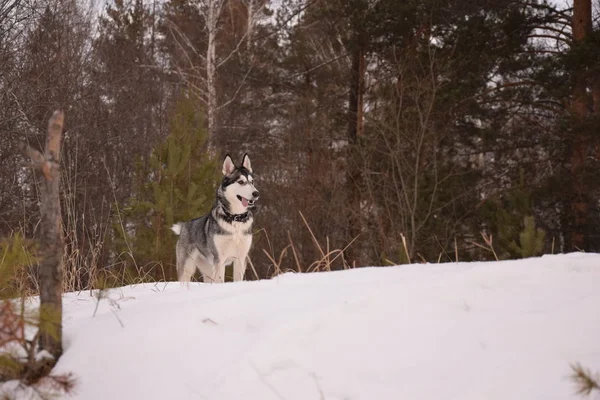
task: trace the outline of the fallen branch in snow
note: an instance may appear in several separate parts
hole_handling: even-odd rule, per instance
[[[120,310],[120,306],[117,301],[109,296],[109,290],[104,288],[98,290],[95,296],[96,298],[96,305],[92,317],[95,317],[99,307],[100,301],[103,299],[107,299],[110,311],[111,311],[119,323],[122,328],[126,327],[118,315],[116,311]]]

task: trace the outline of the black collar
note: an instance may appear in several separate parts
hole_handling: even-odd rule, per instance
[[[222,207],[223,215],[221,216],[226,222],[231,223],[235,221],[236,222],[240,222],[244,223],[248,221],[250,219],[251,213],[248,211],[242,214],[232,214],[228,212],[223,208]]]

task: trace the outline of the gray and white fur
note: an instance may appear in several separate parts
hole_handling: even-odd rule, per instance
[[[177,269],[179,282],[189,282],[197,268],[201,272],[204,282],[223,283],[226,265],[233,263],[233,281],[242,281],[246,268],[246,259],[252,243],[252,231],[253,217],[252,210],[259,197],[259,193],[255,186],[250,159],[245,153],[240,167],[235,166],[229,154],[225,157],[222,170],[224,177],[216,192],[216,201],[209,214],[190,221],[173,225],[172,229],[179,237],[176,247]]]

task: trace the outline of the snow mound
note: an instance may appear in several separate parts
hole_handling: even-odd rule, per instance
[[[431,264],[376,268],[313,274],[285,274],[271,280],[221,284],[193,284],[186,288],[177,283],[140,285],[114,289],[97,305],[96,298],[87,293],[65,295],[65,350],[54,373],[73,372],[79,380],[74,398],[88,400],[179,399],[279,399],[294,400],[323,399],[487,399],[578,399],[570,376],[570,363],[580,362],[591,370],[600,371],[600,255],[578,253],[504,262]]]

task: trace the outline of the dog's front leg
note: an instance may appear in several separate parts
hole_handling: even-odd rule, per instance
[[[206,283],[223,283],[224,281],[225,269],[225,265],[215,265],[211,266],[206,264],[202,266],[204,267],[201,271],[204,279],[202,280]]]
[[[215,279],[215,283],[224,283],[225,281],[225,264],[222,264],[217,267],[217,269]]]
[[[233,280],[234,282],[241,281],[243,280],[246,268],[246,259],[245,257],[241,260],[237,258],[234,260],[233,269]]]

